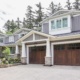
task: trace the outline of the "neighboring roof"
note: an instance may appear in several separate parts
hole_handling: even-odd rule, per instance
[[[47,37],[52,38],[57,37],[55,36],[54,36],[47,34],[40,32],[32,30],[33,31],[31,31],[21,38],[17,41],[16,42],[22,41],[34,33],[37,34]]]
[[[61,16],[70,14],[71,15],[78,14],[76,13],[80,14],[80,10],[60,10],[56,12],[47,18],[40,22],[40,24],[44,23],[44,22],[53,18]]]
[[[31,31],[31,29],[25,28],[21,28],[19,29],[15,32],[12,34],[16,34],[23,30],[30,31]]]

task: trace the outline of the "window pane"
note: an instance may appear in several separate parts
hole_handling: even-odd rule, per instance
[[[67,27],[68,25],[68,23],[67,18],[64,18],[63,21],[63,27]]]
[[[55,25],[54,21],[51,21],[51,29],[55,29]]]
[[[61,28],[61,20],[57,20],[57,28]]]

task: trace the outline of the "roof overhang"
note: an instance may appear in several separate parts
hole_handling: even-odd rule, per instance
[[[78,10],[60,10],[58,11],[47,18],[40,22],[40,24],[41,24],[51,19],[63,16],[69,15],[73,16],[72,15],[76,14],[80,14],[80,11]],[[61,11],[69,11],[62,14],[58,15],[54,15],[60,12]]]

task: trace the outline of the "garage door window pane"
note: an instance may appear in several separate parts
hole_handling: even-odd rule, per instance
[[[55,50],[64,50],[65,48],[65,46],[63,45],[55,45],[54,49],[55,47]]]

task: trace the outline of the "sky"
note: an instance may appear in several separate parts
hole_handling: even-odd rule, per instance
[[[12,20],[12,19],[16,20],[18,16],[20,19],[20,20],[24,20],[23,19],[25,16],[26,10],[28,5],[31,5],[35,11],[36,7],[35,4],[39,3],[40,1],[42,5],[44,8],[47,8],[51,2],[52,1],[56,4],[58,4],[60,2],[63,7],[65,6],[63,5],[65,5],[67,0],[4,0],[0,0],[0,29],[3,31],[4,30],[3,27],[6,21],[8,20]],[[73,2],[75,0],[70,0],[70,2]]]

